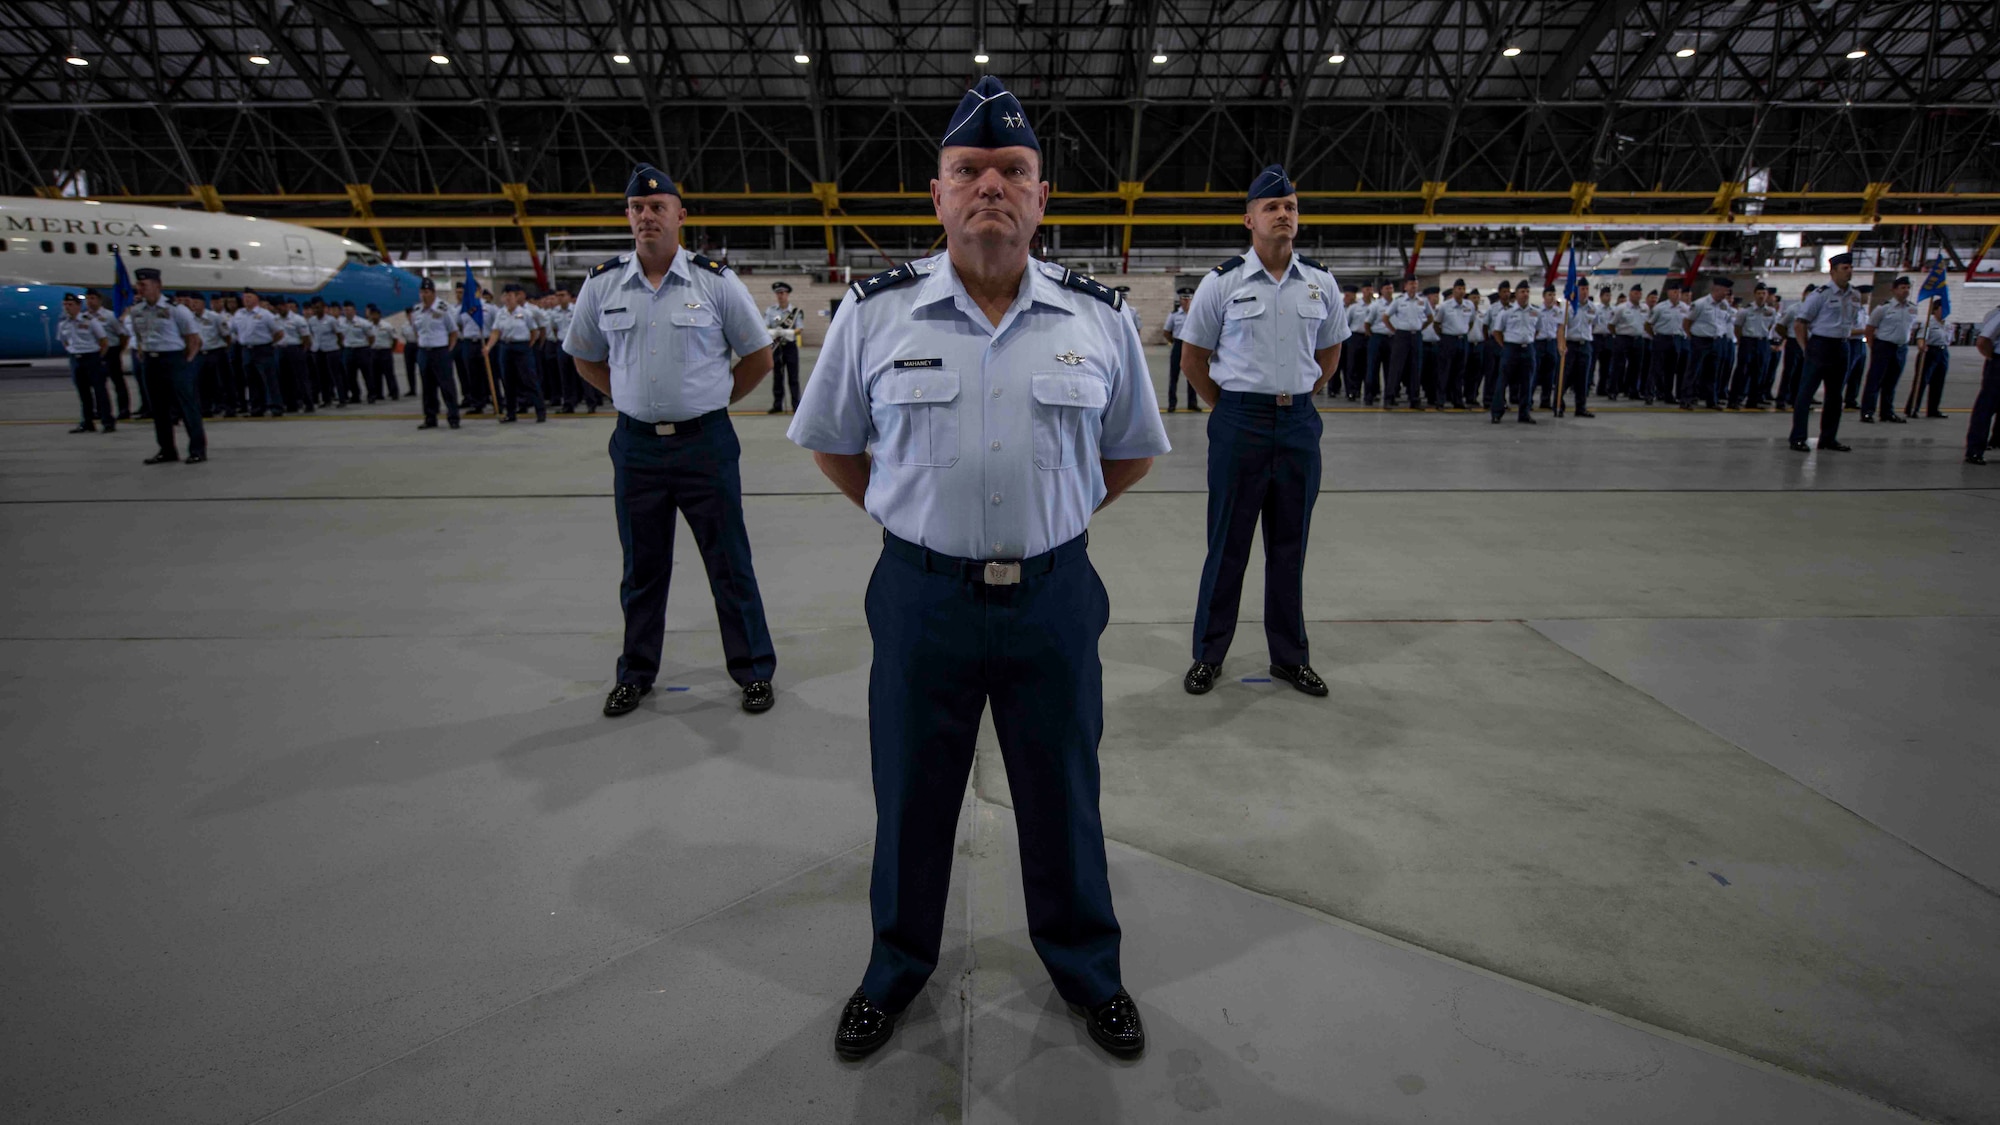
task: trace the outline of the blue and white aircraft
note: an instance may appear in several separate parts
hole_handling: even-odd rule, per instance
[[[143,266],[158,268],[167,291],[231,292],[243,290],[322,297],[329,303],[375,304],[388,316],[416,304],[420,279],[413,273],[384,263],[375,251],[333,233],[256,217],[88,200],[0,197],[0,358],[27,358],[59,354],[55,333],[62,294],[96,287],[109,299],[115,278],[114,245],[130,271]]]

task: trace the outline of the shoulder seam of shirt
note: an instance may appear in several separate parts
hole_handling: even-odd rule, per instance
[[[1242,265],[1246,259],[1242,256],[1238,255],[1225,260],[1214,268],[1213,272],[1218,275],[1226,275]]]

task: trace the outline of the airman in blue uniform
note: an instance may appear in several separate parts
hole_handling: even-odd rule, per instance
[[[419,284],[420,302],[407,311],[410,336],[405,345],[417,353],[422,390],[423,429],[437,428],[440,397],[443,403],[449,428],[460,429],[460,407],[450,356],[459,343],[457,313],[439,302],[433,280],[426,276]]]
[[[161,274],[157,268],[143,267],[132,272],[138,300],[127,310],[134,346],[141,357],[159,452],[144,463],[157,464],[179,461],[173,428],[178,417],[188,430],[189,464],[206,461],[206,444],[199,390],[199,372],[192,362],[202,346],[195,317],[185,306],[167,299],[161,291]]]
[[[1265,627],[1271,674],[1310,695],[1325,696],[1328,688],[1310,666],[1302,599],[1303,568],[1311,517],[1320,486],[1322,421],[1313,399],[1338,372],[1342,345],[1349,335],[1337,281],[1326,269],[1294,251],[1300,217],[1296,187],[1279,165],[1262,170],[1248,189],[1244,224],[1251,232],[1252,248],[1219,264],[1198,285],[1181,337],[1188,346],[1184,364],[1190,384],[1214,408],[1209,418],[1207,552],[1198,590],[1192,641],[1193,662],[1182,684],[1191,695],[1211,691],[1232,640],[1252,540],[1261,523],[1266,566]],[[1419,328],[1428,314],[1412,294],[1405,307]]]
[[[1120,930],[1112,906],[1098,803],[1103,690],[1097,642],[1109,618],[1108,595],[1085,550],[1091,513],[1128,489],[1169,448],[1138,334],[1114,290],[1028,253],[1051,192],[1023,106],[991,76],[964,97],[943,139],[932,195],[949,250],[856,282],[834,318],[789,432],[844,494],[884,527],[884,547],[865,599],[874,652],[868,691],[877,824],[870,897],[874,936],[868,967],[834,1033],[840,1055],[856,1059],[881,1047],[937,965],[956,825],[983,711],[991,706],[1016,810],[1030,939],[1056,986],[1102,1048],[1126,1057],[1144,1050],[1143,1024],[1120,975]]]
[[[1799,306],[1791,330],[1805,357],[1803,376],[1793,401],[1793,420],[1788,447],[1796,452],[1810,452],[1812,447],[1807,444],[1807,423],[1814,399],[1823,384],[1826,390],[1818,448],[1822,451],[1848,452],[1851,448],[1837,441],[1849,355],[1847,340],[1867,302],[1852,283],[1853,254],[1844,252],[1829,259],[1830,284],[1813,291]]]
[[[115,432],[115,419],[102,365],[109,346],[109,336],[99,319],[84,315],[83,299],[79,294],[65,293],[62,299],[63,314],[57,325],[57,336],[68,358],[74,386],[79,396],[82,411],[80,423],[70,433],[95,432],[101,419],[105,433]]]
[[[1996,354],[1996,347],[2000,347],[2000,309],[1994,309],[1982,321],[1975,336],[1975,347],[1983,362],[1981,386],[1972,409],[1967,436],[1965,463],[1977,465],[1985,465],[1984,450],[2000,447],[2000,433],[1996,433],[1995,420],[2000,413],[2000,354]]]
[[[623,650],[603,712],[612,717],[630,712],[651,689],[660,669],[676,512],[687,520],[706,568],[730,676],[742,689],[741,708],[756,714],[773,706],[774,649],[753,567],[743,508],[739,465],[741,450],[727,408],[755,388],[772,369],[771,340],[745,286],[726,265],[680,247],[679,233],[686,216],[679,189],[657,166],[640,164],[626,186],[627,216],[636,247],[594,267],[583,284],[564,344],[583,378],[610,396],[619,416],[610,443],[617,522],[625,562],[620,590],[625,624]]]

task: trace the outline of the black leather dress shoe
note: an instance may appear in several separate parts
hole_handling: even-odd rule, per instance
[[[741,706],[744,711],[750,713],[760,713],[770,710],[774,703],[774,693],[770,680],[758,680],[742,687],[742,699]]]
[[[856,1060],[866,1057],[888,1042],[894,1032],[897,1016],[882,1009],[869,1000],[863,991],[858,987],[843,1009],[834,1037],[834,1048],[842,1059]]]
[[[1807,442],[1801,441],[1790,441],[1789,446],[1790,450],[1797,452],[1811,452],[1811,447]]]
[[[1579,418],[1594,418],[1596,415],[1592,412],[1583,409],[1579,409],[1574,412],[1574,417]]]
[[[1329,688],[1307,663],[1293,666],[1274,664],[1269,666],[1272,677],[1289,683],[1301,692],[1318,697],[1328,696]]]
[[[641,700],[652,691],[652,686],[620,682],[609,692],[603,707],[603,714],[608,717],[616,717],[630,712],[636,708]]]
[[[1197,695],[1208,693],[1213,687],[1220,665],[1195,661],[1184,677],[1183,686],[1187,693]]]
[[[142,464],[152,465],[177,462],[180,458],[176,455],[160,452],[144,460]]]
[[[71,434],[88,433],[92,433],[96,432],[96,428],[94,424],[85,423],[77,426],[67,431]]]
[[[1827,451],[1844,452],[1851,451],[1851,447],[1834,440],[1822,438],[1818,447],[1822,451]]]
[[[1536,419],[1531,415],[1522,415],[1517,418],[1517,422],[1523,424],[1538,424]]]
[[[1964,459],[1965,464],[1980,465],[1986,465],[1987,463],[1982,453],[1975,452],[1967,455]]]
[[[427,421],[420,424],[419,429],[424,430],[438,428],[438,423],[435,421]]]
[[[1938,411],[1927,411],[1923,416],[1928,419],[1941,419],[1946,417],[1945,413]]]
[[[1881,418],[1882,422],[1886,423],[1903,424],[1907,424],[1907,417],[1891,413],[1884,413]]]
[[[1871,413],[1863,413],[1860,417],[1860,421],[1865,424],[1871,424],[1875,422],[1875,416]]]
[[[205,453],[192,453],[185,459],[185,463],[189,465],[203,463],[208,459]]]
[[[1122,987],[1111,999],[1091,1010],[1072,1003],[1070,1009],[1084,1019],[1091,1038],[1106,1051],[1121,1058],[1134,1058],[1144,1053],[1146,1042],[1142,1021],[1135,1002]]]

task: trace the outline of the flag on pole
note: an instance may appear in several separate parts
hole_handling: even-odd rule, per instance
[[[1569,249],[1567,277],[1563,293],[1565,304],[1573,306],[1578,303],[1579,297],[1578,292],[1579,280],[1577,268],[1577,253],[1576,248],[1573,243]]]
[[[1943,315],[1948,318],[1951,312],[1951,303],[1945,262],[1941,254],[1935,261],[1925,277],[1918,295],[1919,301],[1935,297],[1940,300]]]
[[[115,317],[122,317],[125,312],[136,300],[136,293],[116,243],[109,245],[114,259],[115,274],[112,295],[112,312]]]
[[[464,289],[464,296],[461,303],[461,311],[469,313],[482,330],[484,329],[483,306],[478,296],[478,286],[468,259],[465,266]]]

